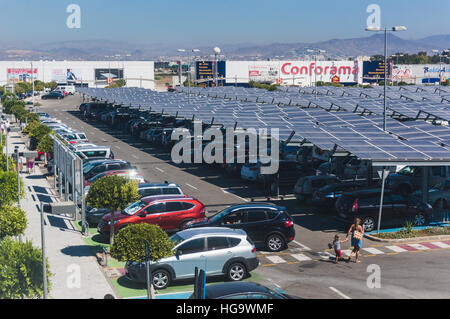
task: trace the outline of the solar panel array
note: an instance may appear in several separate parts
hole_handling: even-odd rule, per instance
[[[383,123],[381,89],[348,88],[336,87],[301,88],[289,87],[279,91],[270,91],[252,88],[232,87],[204,88],[192,87],[190,91],[191,95],[188,101],[188,88],[179,88],[179,94],[164,92],[155,92],[147,89],[133,88],[100,89],[90,88],[77,88],[78,91],[96,99],[126,106],[138,107],[142,110],[146,110],[200,120],[206,123],[222,124],[226,127],[238,127],[244,129],[278,129],[280,139],[285,140],[294,132],[294,140],[309,142],[322,149],[331,150],[336,147],[343,149],[363,159],[404,160],[434,160],[450,159],[450,129],[446,126],[433,125],[421,119],[431,119],[424,116],[416,116],[423,113],[423,109],[430,111],[438,103],[438,112],[449,112],[450,103],[442,97],[440,102],[433,102],[432,98],[415,101],[420,97],[436,97],[437,93],[428,89],[421,91],[409,86],[406,90],[402,87],[390,88],[389,107],[387,122],[388,132],[384,132],[381,128]],[[444,96],[447,91],[441,91],[438,96]],[[402,123],[396,119],[410,119]],[[419,110],[414,114],[414,109]]]

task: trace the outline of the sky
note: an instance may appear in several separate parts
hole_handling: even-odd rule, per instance
[[[168,1],[140,0],[119,1],[115,0],[0,0],[0,45],[17,42],[44,43],[58,41],[93,40],[98,39],[134,43],[176,45],[188,44],[193,46],[223,44],[253,44],[326,41],[335,38],[348,38],[368,36],[368,32],[364,30],[368,16],[366,9],[369,4],[379,4],[381,11],[381,25],[388,27],[396,25],[405,25],[409,29],[397,35],[406,39],[415,39],[438,34],[450,34],[450,0],[391,0],[375,1],[353,0],[277,0],[172,0]],[[67,28],[66,21],[70,14],[65,11],[70,4],[78,4],[81,10],[80,18],[81,28]]]

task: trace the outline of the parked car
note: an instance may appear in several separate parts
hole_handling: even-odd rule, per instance
[[[227,208],[213,216],[194,220],[185,224],[185,228],[210,227],[225,227],[243,229],[255,243],[264,245],[267,250],[272,251],[279,251],[286,248],[288,243],[295,239],[295,232],[293,220],[284,207],[278,206],[268,203],[263,203],[259,204],[248,204],[238,205]]]
[[[52,91],[48,93],[41,96],[41,99],[45,100],[48,99],[62,99],[64,98],[64,94],[62,92],[58,91]]]
[[[352,222],[355,217],[360,217],[365,231],[369,232],[377,228],[380,203],[381,190],[377,189],[364,190],[353,192],[345,193],[336,201],[336,209],[339,217],[345,221]],[[432,212],[431,205],[416,200],[412,197],[399,194],[388,190],[384,193],[382,212],[382,225],[396,225],[403,225],[407,221],[412,221],[415,226],[422,226],[427,224],[430,220]]]
[[[396,173],[389,174],[385,181],[386,187],[394,190],[404,194],[410,194],[415,190],[420,189],[422,181],[422,168],[414,166],[406,166]],[[428,185],[435,185],[450,177],[450,166],[433,166],[428,169]]]
[[[93,167],[84,174],[84,180],[88,180],[96,175],[104,172],[122,170],[130,169],[132,168],[131,163],[126,161],[120,160],[112,160],[114,161],[109,161],[98,163],[96,164],[98,165],[93,165]]]
[[[244,231],[236,229],[209,227],[200,229],[190,229],[178,232],[171,237],[171,240],[175,242],[174,255],[169,257],[160,259],[158,262],[151,264],[151,280],[156,289],[163,289],[167,287],[174,281],[180,279],[190,279],[195,277],[195,267],[205,270],[206,276],[226,275],[227,279],[231,281],[239,281],[247,277],[248,273],[257,268],[259,261],[256,255],[256,250],[254,245]],[[145,263],[128,261],[125,266],[125,274],[127,278],[135,282],[146,283],[146,268]]]
[[[328,207],[334,209],[337,199],[345,192],[350,192],[358,190],[364,187],[363,183],[355,181],[351,181],[349,182],[342,182],[330,184],[323,187],[314,192],[312,199],[312,204],[323,207]]]
[[[302,201],[307,201],[311,199],[314,192],[323,187],[327,185],[335,184],[341,182],[336,176],[332,175],[318,175],[316,176],[308,176],[299,178],[294,188],[293,192],[297,200]]]
[[[208,285],[205,288],[205,292],[204,299],[251,299],[300,299],[299,297],[293,296],[280,291],[276,291],[275,289],[271,289],[260,284],[251,282],[226,282],[223,283]],[[188,299],[195,299],[194,293]]]
[[[128,178],[132,180],[136,180],[140,183],[144,183],[146,182],[144,178],[141,174],[137,172],[135,167],[131,167],[133,168],[126,169],[107,171],[105,171],[94,176],[84,182],[84,187],[89,186],[94,182],[99,179],[106,176],[114,176],[114,175]]]
[[[450,178],[446,178],[445,180],[437,184],[428,190],[428,202],[432,205],[434,209],[447,209],[450,202]],[[418,190],[411,195],[417,200],[420,201],[422,198],[422,191]]]
[[[186,197],[180,194],[180,197],[168,196],[154,196],[144,198],[130,205],[121,212],[115,212],[114,217],[115,224],[114,228],[116,232],[120,229],[131,224],[146,223],[159,225],[163,230],[175,230],[184,228],[185,223],[192,220],[205,217],[206,208],[201,202],[194,198]],[[98,226],[98,231],[102,234],[109,234],[110,230],[110,226],[111,214],[105,214]]]
[[[69,133],[61,134],[61,137],[65,140],[70,144],[85,143],[89,142],[89,141],[85,134],[81,132],[71,132]]]
[[[82,159],[97,158],[109,158],[114,159],[114,154],[109,146],[96,146],[94,147],[79,147],[75,153]]]

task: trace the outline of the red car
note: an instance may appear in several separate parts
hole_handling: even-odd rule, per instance
[[[201,202],[196,199],[189,197],[180,196],[175,198],[173,196],[152,196],[144,198],[130,205],[121,212],[114,212],[114,227],[115,233],[122,228],[132,224],[145,223],[158,225],[164,230],[178,230],[183,229],[186,223],[192,220],[205,217],[206,208]],[[109,213],[103,216],[97,228],[100,234],[108,235],[110,231],[110,224],[111,214]]]

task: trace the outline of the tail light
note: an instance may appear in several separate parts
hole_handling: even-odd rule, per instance
[[[256,167],[251,167],[250,170],[252,171],[256,171],[259,169]]]
[[[293,221],[291,220],[286,220],[285,222],[284,220],[284,225],[286,228],[294,226],[293,225]]]
[[[359,207],[358,203],[358,199],[356,199],[353,204],[352,208],[352,212],[357,212]]]
[[[206,210],[206,208],[203,208],[200,212],[201,215],[204,216],[205,216]]]
[[[251,251],[252,253],[256,253],[256,248],[254,246],[253,249]]]

